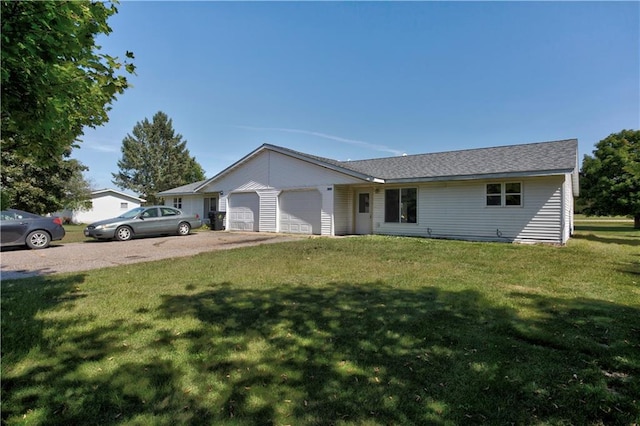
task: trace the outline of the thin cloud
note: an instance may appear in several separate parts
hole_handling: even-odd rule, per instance
[[[265,127],[243,126],[233,126],[235,127],[252,130],[276,131],[309,135],[344,143],[350,144],[377,151],[390,153],[398,156],[403,154],[403,151],[397,150],[383,145],[379,145],[357,140],[350,139],[324,133],[317,132],[298,129],[284,128],[271,128]]]
[[[120,152],[120,147],[112,144],[102,144],[94,142],[84,142],[79,146],[84,147],[96,151],[106,153],[116,153]]]

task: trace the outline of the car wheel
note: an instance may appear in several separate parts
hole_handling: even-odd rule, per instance
[[[115,234],[116,239],[120,241],[126,241],[131,239],[133,235],[131,228],[130,228],[126,226],[122,226],[118,228],[117,227]]]
[[[181,222],[178,227],[178,235],[184,236],[189,234],[191,229],[191,227],[189,223],[185,222]]]
[[[48,247],[51,239],[48,233],[44,231],[33,231],[27,235],[26,240],[26,245],[31,249],[43,249]]]

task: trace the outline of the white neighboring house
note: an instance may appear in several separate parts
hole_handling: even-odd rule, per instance
[[[323,235],[380,234],[488,241],[566,243],[573,231],[573,213],[574,197],[578,196],[578,144],[576,139],[353,161],[340,161],[316,156],[269,144],[264,144],[210,179],[160,192],[165,204],[179,207],[190,213],[206,214],[211,210],[226,212],[224,225],[227,230],[240,231],[298,233]]]
[[[70,218],[71,222],[76,224],[83,223],[87,224],[106,219],[116,217],[125,212],[134,208],[139,207],[147,200],[112,189],[102,189],[91,192],[91,208],[87,210],[67,210],[53,214],[64,219]]]

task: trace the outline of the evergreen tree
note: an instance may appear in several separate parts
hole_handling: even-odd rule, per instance
[[[149,203],[156,204],[159,200],[156,193],[175,187],[205,179],[203,169],[195,159],[191,156],[181,135],[174,132],[171,119],[160,110],[153,117],[152,122],[145,118],[142,122],[138,122],[134,127],[131,135],[127,135],[123,140],[122,149],[122,157],[118,162],[119,172],[112,174],[114,178],[113,183],[124,189],[128,189],[137,193]]]
[[[86,166],[74,159],[68,159],[69,151],[62,157],[43,163],[32,157],[26,157],[14,151],[2,150],[2,172],[1,176],[2,192],[2,209],[11,207],[39,214],[52,213],[66,208],[73,209],[85,207],[90,198],[91,189],[89,184],[84,178],[82,172],[87,170]]]

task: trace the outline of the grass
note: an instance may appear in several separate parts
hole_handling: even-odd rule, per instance
[[[567,247],[517,245],[384,237],[322,238],[203,254],[184,259],[123,266],[84,273],[2,282],[2,421],[7,424],[332,424],[341,425],[414,424],[632,424],[640,421],[640,233],[627,223],[580,222],[577,234]]]

